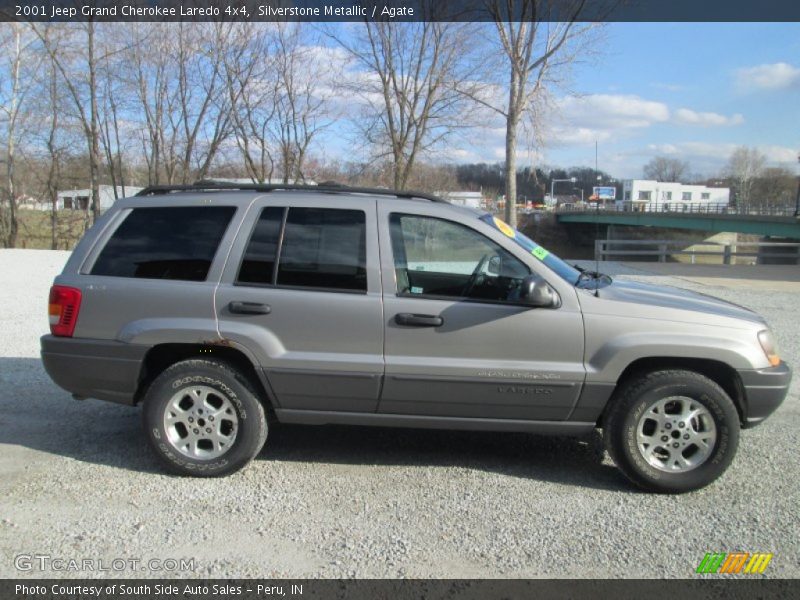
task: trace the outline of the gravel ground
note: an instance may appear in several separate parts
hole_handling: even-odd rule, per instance
[[[66,252],[0,250],[2,344],[0,358],[0,576],[80,576],[92,573],[15,570],[13,556],[37,553],[59,558],[138,559],[194,558],[195,572],[165,573],[176,576],[248,577],[691,577],[706,551],[764,551],[776,553],[765,575],[772,577],[800,577],[800,545],[798,535],[800,418],[797,379],[785,404],[764,425],[743,433],[735,462],[723,478],[703,491],[677,497],[652,495],[634,490],[604,455],[598,434],[582,439],[540,437],[523,434],[464,433],[361,428],[284,426],[273,428],[264,451],[248,469],[223,480],[194,480],[165,475],[145,445],[138,410],[91,400],[76,402],[47,379],[38,357],[38,336],[47,331],[46,302],[48,286],[68,256]],[[797,291],[758,290],[743,279],[735,288],[693,283],[611,263],[603,267],[619,277],[669,283],[699,290],[760,310],[771,323],[787,360],[797,372],[800,355]],[[164,576],[163,572],[124,570],[111,576]]]

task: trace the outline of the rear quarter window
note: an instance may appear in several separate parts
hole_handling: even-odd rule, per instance
[[[199,207],[146,207],[133,209],[112,235],[100,253],[91,271],[92,275],[138,278],[201,281],[205,280],[218,247],[236,209],[228,206],[203,206]]]

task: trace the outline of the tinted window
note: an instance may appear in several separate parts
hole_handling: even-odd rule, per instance
[[[288,213],[279,262],[277,284],[282,285],[348,290],[366,291],[366,251],[365,212],[356,210],[301,208],[291,208]]]
[[[506,250],[476,231],[460,224],[436,218],[393,214],[390,223],[391,237],[398,291],[401,295],[469,298],[491,301],[519,301],[522,280],[530,274],[529,268]]]
[[[273,273],[277,251],[280,232],[284,211],[284,207],[267,207],[262,210],[251,237],[242,262],[237,280],[241,283],[268,284],[273,283]]]
[[[199,281],[205,280],[220,241],[235,211],[234,207],[208,207],[137,208],[132,210],[115,232],[101,252],[92,270],[93,275],[141,278]]]

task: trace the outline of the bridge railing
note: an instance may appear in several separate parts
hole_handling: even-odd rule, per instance
[[[786,242],[738,242],[721,243],[700,241],[700,242],[668,240],[595,240],[595,260],[625,260],[625,257],[656,257],[658,262],[666,262],[668,257],[685,256],[691,257],[691,263],[695,262],[696,257],[719,257],[719,264],[732,265],[732,259],[741,257],[754,258],[757,264],[763,264],[779,258],[782,264],[792,263],[800,265],[800,243]],[[704,249],[694,249],[693,246],[702,246]]]
[[[565,203],[556,207],[555,211],[561,213],[601,211],[605,213],[664,213],[714,215],[767,216],[795,216],[795,206],[779,205],[768,203],[753,203],[745,207],[739,207],[716,203],[664,202],[626,202],[607,203],[597,206],[592,203]]]

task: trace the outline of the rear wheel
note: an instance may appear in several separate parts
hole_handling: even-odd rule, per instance
[[[683,370],[665,370],[644,374],[626,382],[616,393],[605,419],[604,432],[605,445],[613,460],[626,476],[639,486],[655,492],[678,493],[696,490],[709,484],[722,474],[730,464],[738,447],[739,429],[738,413],[731,399],[719,385],[699,373]]]
[[[263,407],[249,381],[227,363],[208,360],[187,360],[172,365],[157,377],[148,390],[144,402],[143,418],[145,430],[151,446],[170,470],[181,474],[197,476],[223,476],[240,469],[256,456],[266,442],[267,428]]]

